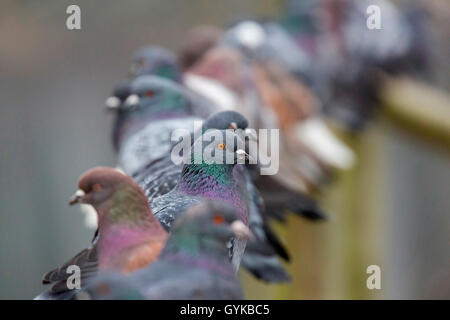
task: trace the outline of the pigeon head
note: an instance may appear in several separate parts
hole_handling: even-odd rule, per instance
[[[106,100],[106,104],[109,109],[118,111],[119,115],[124,116],[132,114],[137,114],[145,112],[149,110],[155,112],[164,111],[168,112],[175,111],[182,109],[186,106],[185,92],[183,88],[173,81],[157,76],[146,75],[137,78],[128,84],[123,84],[119,86],[114,90],[113,95]]]
[[[209,129],[217,129],[221,130],[230,129],[246,129],[248,126],[248,121],[243,115],[238,112],[230,110],[219,112],[213,114],[206,119],[203,123],[203,132]]]
[[[100,228],[105,217],[109,221],[114,221],[137,220],[140,218],[146,218],[151,213],[144,193],[137,183],[130,177],[122,173],[115,169],[106,167],[96,167],[87,171],[80,177],[77,190],[70,200],[69,204],[72,205],[78,203],[91,204],[96,210],[98,215]]]
[[[232,110],[228,110],[215,113],[211,115],[203,122],[202,127],[202,133],[205,133],[207,130],[212,129],[224,130],[228,129],[237,130],[237,133],[245,133],[245,142],[254,141],[258,141],[256,133],[253,129],[248,128],[248,120],[240,113]],[[238,130],[242,130],[242,132]]]
[[[157,46],[147,46],[140,49],[133,55],[132,62],[130,69],[130,77],[135,78],[144,75],[154,75],[169,79],[177,82],[181,82],[181,74],[175,54],[164,48]]]
[[[200,164],[210,166],[213,168],[218,166],[223,168],[227,167],[231,169],[235,164],[244,164],[251,160],[253,161],[255,156],[249,154],[246,150],[246,144],[241,133],[243,132],[228,129],[224,130],[212,129],[208,129],[202,136],[195,141],[191,148],[191,162],[194,166]]]
[[[239,219],[235,209],[231,204],[219,201],[205,201],[188,208],[185,213],[178,219],[176,221],[173,228],[172,234],[183,233],[197,234],[199,236],[203,239],[214,238],[225,244],[230,238],[235,237],[247,240],[253,236],[248,227]]]
[[[113,129],[113,145],[118,150],[121,139],[129,133],[145,126],[148,122],[174,116],[182,116],[193,113],[192,106],[195,102],[195,98],[191,93],[175,82],[161,77],[147,75],[139,77],[131,82],[128,87],[125,84],[119,93],[115,92],[116,95],[109,97],[106,101],[108,109],[115,112],[116,117]],[[124,92],[129,94],[124,99],[123,95]]]
[[[131,93],[131,89],[130,82],[126,82],[122,83],[114,87],[113,92],[113,93],[110,97],[109,96],[105,102],[107,109],[111,110],[115,110],[119,108],[123,104],[126,99]]]

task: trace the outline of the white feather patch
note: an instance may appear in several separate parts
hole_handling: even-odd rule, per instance
[[[355,164],[355,156],[352,150],[348,147],[335,136],[321,119],[317,117],[312,117],[297,125],[295,129],[296,135],[306,146],[326,163],[340,169],[349,169]]]
[[[187,87],[201,95],[202,95],[216,103],[221,109],[226,110],[236,110],[238,103],[238,99],[235,94],[225,87],[219,82],[213,79],[210,79],[205,77],[187,73],[184,77],[184,82]]]
[[[266,37],[264,29],[257,23],[252,21],[246,21],[239,24],[236,28],[237,36],[240,42],[245,46],[251,49],[254,49],[260,46],[264,43]]]
[[[98,225],[98,221],[97,214],[96,210],[90,205],[88,204],[80,204],[80,210],[84,216],[84,222],[86,226],[90,229],[97,229]]]

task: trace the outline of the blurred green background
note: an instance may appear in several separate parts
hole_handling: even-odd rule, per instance
[[[110,143],[111,117],[102,106],[113,85],[126,75],[132,51],[145,44],[159,44],[175,49],[189,27],[201,24],[224,25],[240,17],[271,16],[282,7],[282,0],[172,1],[23,1],[3,0],[0,4],[0,147],[0,299],[31,299],[43,289],[39,281],[43,273],[63,262],[88,244],[94,232],[85,227],[79,209],[67,206],[68,198],[75,189],[78,177],[84,170],[96,165],[115,165],[115,159]],[[360,158],[353,171],[338,174],[322,196],[324,206],[330,213],[330,221],[317,224],[291,217],[288,228],[279,228],[293,255],[294,263],[289,267],[293,277],[293,284],[278,286],[260,284],[242,272],[247,298],[330,299],[381,298],[394,299],[450,297],[450,155],[448,145],[437,145],[386,117],[379,116],[359,137],[341,133]],[[450,51],[448,22],[450,7],[446,1],[433,1],[433,18],[440,33],[439,47],[433,51],[439,62],[435,67],[435,85],[446,91],[450,86],[448,56]],[[66,30],[66,9],[71,3],[81,6],[82,29],[77,31]],[[382,273],[382,290],[368,290],[366,286],[366,267],[372,264],[380,265]]]

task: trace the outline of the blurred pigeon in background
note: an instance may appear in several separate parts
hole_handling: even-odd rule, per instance
[[[395,74],[403,73],[412,74],[422,74],[427,71],[428,58],[425,23],[427,15],[423,8],[413,5],[406,6],[401,10],[391,2],[386,0],[377,0],[373,1],[339,0],[300,1],[292,0],[288,5],[278,22],[295,40],[300,50],[316,62],[309,66],[304,64],[303,73],[313,75],[312,83],[316,93],[320,96],[324,104],[324,112],[336,119],[349,128],[356,130],[361,129],[370,117],[377,101],[377,91],[381,83],[380,71]],[[367,22],[370,15],[379,9],[381,20],[381,29],[368,28]]]
[[[171,135],[174,130],[179,129],[193,130],[195,120],[200,121],[213,112],[214,108],[213,103],[202,97],[190,91],[173,81],[160,77],[147,75],[134,79],[129,86],[129,94],[125,100],[115,108],[116,118],[113,133],[113,144],[117,146],[118,154],[118,166],[128,174],[133,174],[146,165],[150,161],[170,152],[172,144]]]

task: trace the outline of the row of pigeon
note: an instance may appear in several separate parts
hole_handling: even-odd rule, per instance
[[[287,214],[293,213],[311,220],[320,220],[326,217],[312,195],[319,192],[334,170],[351,168],[355,160],[353,152],[332,133],[324,119],[332,119],[351,129],[360,128],[367,120],[375,101],[378,71],[390,73],[404,72],[424,64],[424,53],[417,49],[415,26],[408,17],[387,1],[377,1],[387,18],[382,30],[371,32],[365,27],[367,1],[322,0],[318,1],[293,1],[284,15],[274,20],[247,20],[237,22],[227,29],[202,25],[190,31],[176,54],[159,46],[144,47],[134,54],[128,78],[115,87],[105,104],[116,116],[111,138],[117,155],[117,168],[97,167],[86,171],[78,181],[78,190],[69,203],[90,204],[96,211],[98,228],[91,245],[60,267],[45,274],[42,282],[52,286],[35,299],[243,299],[243,291],[236,274],[240,265],[263,282],[290,282],[282,261],[289,262],[289,253],[270,226],[272,220],[284,221]],[[251,163],[250,142],[255,142],[257,137],[237,134],[250,129],[279,129],[279,171],[274,175],[260,175],[257,164]],[[177,164],[172,159],[172,133],[177,129],[188,129],[195,138],[189,151],[191,162]],[[225,141],[237,141],[237,146],[215,145],[224,157],[235,159],[230,163],[209,158],[200,152],[210,143],[204,136],[214,128]],[[69,267],[75,265],[81,269],[81,288],[69,286]],[[199,132],[194,132],[194,121],[203,121]]]

